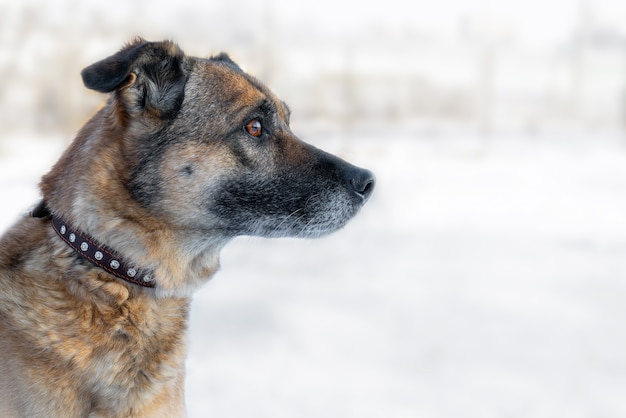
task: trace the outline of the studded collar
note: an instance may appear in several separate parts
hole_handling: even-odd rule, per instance
[[[64,242],[78,254],[89,261],[94,265],[119,278],[131,283],[145,287],[155,287],[155,282],[153,276],[153,272],[145,269],[140,269],[122,258],[114,251],[98,242],[88,235],[74,228],[68,223],[60,217],[54,214],[46,207],[45,202],[42,202],[31,211],[31,216],[38,218],[51,217],[52,226],[55,231]]]

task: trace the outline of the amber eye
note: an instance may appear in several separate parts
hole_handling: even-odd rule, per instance
[[[261,136],[263,131],[261,121],[257,119],[253,119],[245,125],[245,129],[248,134],[252,136],[257,138]]]

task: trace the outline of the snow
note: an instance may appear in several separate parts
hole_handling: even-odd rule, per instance
[[[621,138],[571,137],[497,137],[486,139],[463,134],[431,139],[398,134],[343,141],[323,136],[310,138],[315,143],[377,173],[377,186],[371,201],[343,231],[319,240],[237,238],[222,253],[222,270],[196,295],[192,309],[186,391],[189,417],[398,417],[626,417],[626,326],[626,269],[622,261],[626,246],[626,149]],[[60,141],[6,137],[0,145],[0,228],[4,229],[22,212],[37,201],[37,179],[51,167],[64,146]]]

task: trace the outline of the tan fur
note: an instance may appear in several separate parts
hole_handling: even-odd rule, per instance
[[[59,240],[51,228],[39,219],[25,218],[4,236],[0,263],[6,267],[0,273],[0,336],[0,377],[0,417],[31,416],[64,417],[101,416],[105,417],[128,416],[182,416],[184,412],[182,390],[184,370],[185,338],[189,300],[185,298],[156,299],[147,295],[143,289],[123,282],[91,266],[75,265],[72,250]],[[167,409],[160,415],[155,412],[163,405]]]
[[[191,295],[219,269],[219,250],[236,235],[317,237],[342,227],[366,201],[374,185],[373,175],[299,141],[289,129],[288,110],[268,89],[242,71],[225,55],[208,60],[188,57],[172,42],[149,43],[139,38],[114,55],[83,70],[85,86],[111,95],[108,101],[84,127],[40,185],[46,207],[54,214],[141,268],[154,271],[155,288],[147,288],[126,282],[89,263],[69,247],[52,229],[50,216],[23,217],[0,239],[0,417],[179,417],[185,415],[183,390],[187,324]],[[245,132],[246,121],[263,120],[265,135],[258,139]]]

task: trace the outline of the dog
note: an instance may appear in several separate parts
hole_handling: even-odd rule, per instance
[[[358,212],[373,192],[375,181],[373,174],[303,142],[289,130],[290,109],[259,81],[247,74],[224,53],[207,59],[188,56],[172,41],[149,42],[137,37],[113,55],[84,69],[81,74],[85,87],[110,95],[105,105],[80,130],[74,140],[40,184],[43,200],[28,214],[20,218],[0,239],[0,417],[184,417],[184,379],[188,318],[192,294],[218,270],[220,249],[232,238],[242,235],[269,237],[319,237],[340,229]]]

